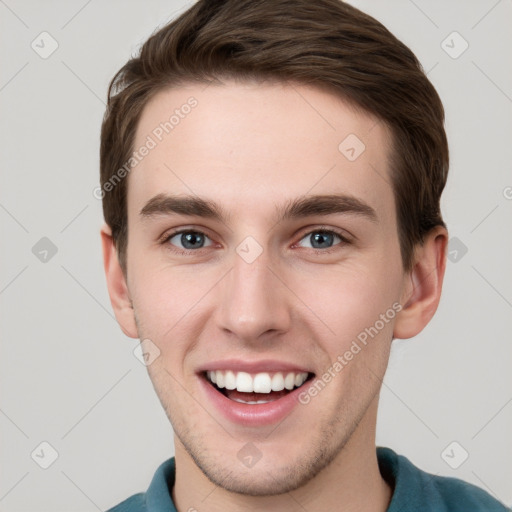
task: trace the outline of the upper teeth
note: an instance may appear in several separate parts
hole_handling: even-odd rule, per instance
[[[229,390],[235,390],[243,392],[269,393],[272,391],[280,391],[284,389],[291,390],[295,387],[301,386],[306,380],[308,376],[308,372],[291,372],[284,374],[280,372],[271,375],[268,373],[258,373],[254,375],[244,372],[238,372],[217,370],[206,372],[208,379],[220,388],[225,388]]]

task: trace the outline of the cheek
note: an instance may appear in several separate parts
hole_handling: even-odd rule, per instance
[[[349,329],[367,327],[369,322],[373,324],[400,296],[400,288],[397,281],[398,275],[386,266],[380,269],[375,265],[371,272],[366,269],[356,270],[344,268],[338,271],[327,271],[308,282],[297,283],[296,288],[298,297],[304,297],[304,302],[310,305],[327,324],[332,326],[336,335],[343,335]]]
[[[349,350],[358,353],[357,359],[382,358],[388,352],[400,295],[400,266],[396,263],[392,265],[386,261],[378,262],[374,261],[372,265],[331,270],[323,275],[316,276],[314,280],[300,285],[296,283],[297,294],[310,306],[321,322],[316,330],[318,337],[332,362]],[[353,341],[357,343],[365,354],[361,358],[357,347],[353,347]],[[374,343],[375,340],[382,340],[382,343]]]
[[[167,352],[172,341],[172,350],[175,355],[184,350],[188,339],[193,339],[197,334],[197,329],[205,323],[195,320],[204,308],[206,303],[205,297],[210,293],[217,279],[213,272],[200,271],[196,268],[181,266],[172,267],[168,265],[134,264],[130,281],[130,290],[141,336],[147,337],[159,345],[160,349]]]
[[[317,376],[321,381],[332,382],[331,392],[326,394],[325,398],[335,409],[346,415],[351,410],[355,414],[370,403],[380,387],[388,363],[393,331],[394,321],[399,305],[396,299],[397,292],[392,289],[396,284],[384,274],[373,274],[363,279],[361,276],[331,281],[322,298],[319,294],[315,299],[322,320],[333,332],[328,331],[321,326],[316,330],[318,342],[323,350],[328,356],[328,361],[323,374]]]

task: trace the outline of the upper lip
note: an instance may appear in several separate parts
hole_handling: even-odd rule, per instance
[[[313,373],[307,368],[300,364],[268,359],[267,360],[251,361],[236,359],[223,359],[209,362],[199,367],[197,371],[199,373],[216,370],[226,371],[230,370],[234,372],[244,372],[254,374],[268,372],[282,372]]]

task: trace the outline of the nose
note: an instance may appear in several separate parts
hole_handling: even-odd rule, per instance
[[[233,257],[233,266],[231,270],[222,281],[218,297],[219,302],[216,309],[216,325],[225,332],[229,333],[239,342],[250,343],[260,343],[265,340],[272,339],[290,329],[291,322],[290,293],[285,284],[285,279],[280,274],[278,265],[272,265],[267,251],[263,251],[253,262],[247,261],[236,252]]]

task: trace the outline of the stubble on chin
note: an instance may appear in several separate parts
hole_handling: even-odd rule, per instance
[[[173,426],[175,435],[197,467],[211,483],[229,492],[249,496],[277,496],[299,489],[317,476],[338,457],[356,429],[359,421],[348,424],[338,421],[318,431],[314,439],[306,437],[303,443],[297,443],[295,447],[297,451],[286,460],[267,460],[262,446],[263,457],[251,468],[247,468],[237,457],[237,446],[243,446],[243,441],[233,439],[232,455],[220,447],[215,451],[208,447],[207,436],[203,435],[172,417],[171,411],[166,412]],[[267,457],[277,457],[270,449]]]

